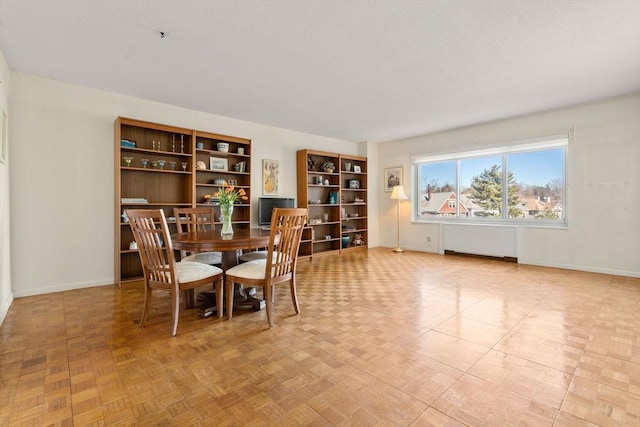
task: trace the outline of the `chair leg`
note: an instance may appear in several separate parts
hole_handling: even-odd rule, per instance
[[[193,289],[189,289],[185,290],[185,304],[187,309],[191,309],[195,307],[195,290]]]
[[[232,319],[233,303],[234,293],[233,288],[234,282],[225,278],[225,289],[226,301],[227,319],[230,320]]]
[[[290,283],[291,297],[296,314],[300,313],[298,301],[297,296],[297,292],[295,279],[295,275],[291,277]]]
[[[141,327],[143,327],[145,322],[148,320],[149,313],[151,304],[152,294],[152,288],[149,287],[145,285],[145,294],[143,310],[139,325]]]
[[[172,308],[172,319],[171,336],[175,336],[177,334],[177,330],[179,315],[179,297],[180,293],[178,289],[174,289],[171,294],[172,302],[171,300]]]
[[[269,328],[273,328],[273,319],[272,321],[273,315],[272,311],[273,309],[273,288],[269,285],[265,285],[263,288],[264,294],[264,298],[266,302],[266,311]]]
[[[221,279],[222,275],[218,275],[214,282],[216,297],[216,302],[217,318],[222,320],[223,312],[223,301],[224,303],[223,294],[223,288]]]

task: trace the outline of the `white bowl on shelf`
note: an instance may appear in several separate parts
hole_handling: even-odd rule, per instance
[[[229,143],[217,143],[217,151],[224,152],[228,152],[229,150]]]

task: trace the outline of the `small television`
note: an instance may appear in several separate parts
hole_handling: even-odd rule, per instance
[[[282,198],[264,197],[260,197],[258,201],[259,227],[266,227],[270,226],[271,222],[272,212],[274,208],[295,208],[295,198]]]

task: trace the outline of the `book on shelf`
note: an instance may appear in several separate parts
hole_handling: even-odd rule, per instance
[[[148,203],[148,200],[145,198],[121,198],[121,203]]]

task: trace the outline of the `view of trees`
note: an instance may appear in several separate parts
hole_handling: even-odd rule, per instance
[[[485,169],[478,175],[473,177],[470,189],[470,197],[472,201],[484,209],[483,216],[502,216],[502,171],[500,166],[496,165],[492,165],[489,169]],[[517,207],[519,197],[520,187],[517,183],[513,175],[510,171],[508,174],[508,216],[513,218],[521,215],[521,211]]]

